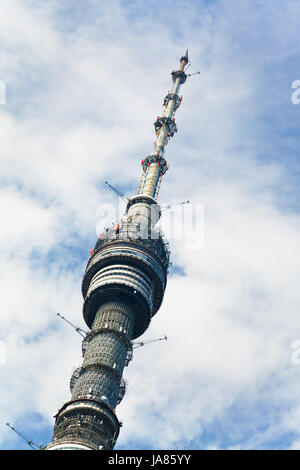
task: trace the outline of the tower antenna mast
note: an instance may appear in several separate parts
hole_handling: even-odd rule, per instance
[[[183,99],[179,94],[180,87],[187,80],[186,66],[189,62],[188,50],[180,59],[179,68],[171,73],[173,83],[172,88],[164,98],[162,114],[155,119],[154,126],[156,137],[153,150],[142,162],[142,174],[136,195],[126,200],[127,204],[124,217],[110,229],[107,227],[104,234],[100,234],[95,246],[90,252],[82,283],[83,305],[83,315],[85,322],[90,330],[88,334],[58,314],[62,318],[70,324],[84,339],[82,344],[83,358],[82,364],[74,371],[70,382],[71,398],[58,411],[55,416],[55,424],[52,442],[47,446],[47,450],[105,450],[114,448],[122,424],[117,417],[116,408],[126,393],[126,381],[123,377],[123,370],[132,358],[132,350],[149,342],[135,342],[148,328],[153,317],[158,311],[162,303],[167,281],[170,254],[168,243],[157,225],[161,215],[161,208],[157,201],[162,179],[169,167],[165,157],[165,149],[169,140],[178,131],[174,116]],[[126,197],[106,181],[106,183],[120,197]],[[166,336],[153,341],[167,340]]]

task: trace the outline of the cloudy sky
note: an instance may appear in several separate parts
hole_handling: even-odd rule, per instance
[[[192,73],[200,70],[201,74],[189,78],[182,88],[183,102],[176,116],[178,132],[166,148],[170,166],[160,192],[160,204],[168,204],[190,199],[192,208],[200,207],[200,244],[190,243],[188,230],[180,240],[167,224],[175,221],[181,207],[163,215],[162,222],[170,239],[172,262],[164,302],[142,339],[149,340],[167,334],[169,339],[139,348],[123,376],[129,381],[127,394],[116,411],[123,424],[116,449],[300,449],[300,276],[299,131],[300,108],[295,81],[300,80],[299,35],[300,5],[295,1],[221,0],[157,1],[127,0],[2,0],[0,20],[0,69],[1,91],[0,118],[1,301],[0,320],[0,449],[21,449],[29,447],[5,425],[7,421],[39,443],[51,441],[55,413],[69,397],[69,380],[73,369],[81,363],[81,337],[55,314],[60,312],[83,330],[81,280],[89,254],[107,217],[106,209],[117,205],[116,195],[103,184],[107,180],[129,196],[136,192],[141,169],[139,161],[153,149],[153,122],[162,110],[162,101],[172,83],[170,75],[188,46]]]

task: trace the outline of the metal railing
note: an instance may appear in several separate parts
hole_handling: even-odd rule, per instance
[[[97,241],[94,249],[94,253],[104,246],[114,241],[118,241],[122,240],[125,241],[129,240],[146,247],[152,251],[162,262],[166,269],[168,268],[170,255],[169,245],[161,230],[154,230],[145,225],[133,223],[125,223],[120,224],[118,230],[116,227],[107,229]]]

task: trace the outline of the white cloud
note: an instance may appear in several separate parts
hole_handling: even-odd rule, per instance
[[[46,7],[42,2],[10,1],[2,12],[2,73],[7,86],[7,104],[0,107],[1,171],[0,209],[1,213],[1,340],[5,339],[7,364],[2,366],[1,412],[7,421],[19,420],[29,409],[39,413],[50,422],[61,401],[68,398],[68,383],[73,367],[81,362],[79,338],[54,316],[58,310],[82,327],[80,283],[97,224],[97,205],[114,201],[114,196],[101,186],[106,179],[133,193],[140,177],[139,160],[153,149],[151,127],[171,82],[168,75],[188,45],[192,62],[191,71],[201,69],[200,77],[191,77],[181,91],[185,97],[177,115],[179,131],[166,150],[172,165],[162,184],[161,203],[187,200],[205,205],[205,243],[200,251],[190,251],[184,243],[171,241],[172,257],[186,274],[170,276],[163,305],[146,336],[154,339],[166,333],[169,339],[134,351],[136,357],[124,374],[129,380],[129,390],[117,411],[124,424],[117,446],[147,445],[154,448],[267,448],[292,433],[288,446],[295,448],[299,443],[298,368],[291,362],[291,343],[300,337],[298,324],[299,222],[289,164],[278,157],[286,143],[285,129],[268,139],[273,106],[283,107],[282,83],[286,80],[290,94],[290,71],[278,81],[280,93],[275,93],[274,83],[267,88],[269,70],[276,72],[278,60],[290,64],[299,10],[290,2],[284,8],[273,2],[256,10],[250,1],[227,6],[228,2],[216,2],[210,7],[198,2],[176,2],[146,13],[146,2],[125,10],[120,2],[103,2],[99,16],[97,2],[89,2],[85,10],[64,11],[58,2]],[[289,154],[298,150],[297,138],[291,134],[288,143]],[[0,438],[6,443],[7,429],[0,429]],[[291,110],[284,108],[287,123]],[[290,207],[285,213],[280,204]]]

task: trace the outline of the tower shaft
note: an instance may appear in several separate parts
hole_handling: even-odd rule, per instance
[[[152,153],[142,162],[143,170],[142,180],[137,193],[157,199],[159,189],[162,177],[168,168],[167,163],[164,158],[165,147],[170,139],[177,130],[174,116],[176,111],[180,105],[181,99],[178,94],[181,84],[185,82],[186,78],[186,74],[184,72],[184,68],[188,61],[188,55],[186,51],[186,55],[181,58],[179,70],[172,72],[173,84],[172,90],[166,96],[164,100],[164,108],[162,116],[157,118],[156,122],[154,123],[156,136]]]
[[[119,434],[121,424],[116,415],[115,410],[125,394],[126,384],[123,378],[123,370],[132,357],[132,341],[144,333],[148,327],[153,316],[160,309],[166,285],[169,260],[168,244],[163,235],[155,226],[160,217],[160,208],[157,202],[158,191],[163,174],[167,171],[167,163],[164,157],[165,146],[177,130],[174,115],[181,102],[178,92],[181,85],[186,79],[184,68],[188,61],[187,53],[181,58],[179,70],[172,72],[173,86],[165,98],[163,114],[154,123],[156,135],[153,152],[142,161],[143,172],[137,195],[131,198],[127,205],[125,217],[116,227],[109,229],[99,236],[86,267],[82,283],[82,292],[84,299],[83,312],[84,319],[90,330],[83,343],[83,363],[74,373],[70,381],[71,399],[57,412],[52,443],[47,446],[48,450],[62,450],[66,449],[83,450],[113,449]]]

